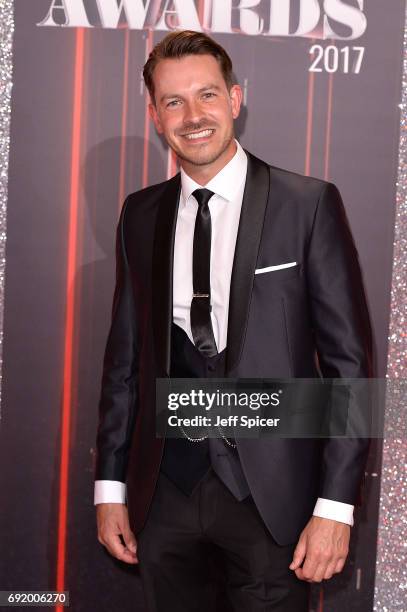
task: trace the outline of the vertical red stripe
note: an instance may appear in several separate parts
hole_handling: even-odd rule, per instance
[[[211,29],[212,9],[212,3],[205,0],[199,0],[199,4],[198,13],[200,22],[202,25],[202,31],[210,33]]]
[[[81,114],[83,82],[84,46],[84,31],[81,27],[76,32],[74,70],[73,95],[72,146],[71,155],[70,192],[69,209],[68,242],[66,283],[66,293],[67,297],[64,348],[63,385],[63,396],[61,421],[60,478],[58,525],[56,590],[64,591],[65,580],[66,534],[69,469],[70,416],[71,404],[73,343],[74,325],[75,284],[77,237],[80,163],[81,125]],[[56,606],[56,612],[63,612],[63,606]]]
[[[328,88],[327,111],[326,127],[325,148],[324,175],[324,179],[329,181],[329,168],[330,154],[331,132],[332,117],[333,85],[333,73],[329,73]]]
[[[122,106],[121,129],[121,142],[120,151],[119,174],[119,212],[123,204],[125,187],[126,163],[126,147],[127,125],[128,99],[128,78],[129,56],[129,39],[130,35],[127,27],[124,33],[124,54],[123,77]]]
[[[320,586],[319,597],[318,608],[318,612],[323,612],[324,604],[324,595],[323,588],[324,587]]]
[[[149,95],[147,91],[145,91],[145,120],[144,135],[143,158],[142,181],[142,187],[145,188],[148,184],[148,174],[149,152],[149,145],[150,123],[150,118],[148,110],[148,106],[150,101]],[[150,28],[148,31],[147,29],[146,44],[146,61],[148,58],[148,56],[152,49],[153,32]]]
[[[205,20],[206,16],[206,12],[205,8],[207,4],[204,0],[198,0],[197,12],[199,21],[201,25],[203,30],[205,30],[207,26],[206,25]]]
[[[305,176],[310,174],[312,139],[313,119],[314,88],[314,72],[309,72],[308,84],[307,107],[306,137],[305,165],[304,170]],[[313,45],[314,40],[313,38],[312,43]]]

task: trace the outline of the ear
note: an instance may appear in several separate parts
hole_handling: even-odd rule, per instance
[[[162,134],[163,132],[162,126],[160,121],[156,107],[151,101],[148,105],[148,109],[149,115],[152,120],[154,123],[156,129],[159,134]]]
[[[240,85],[236,84],[230,88],[229,94],[231,102],[232,111],[232,115],[235,120],[239,115],[242,101],[243,97],[243,93]]]

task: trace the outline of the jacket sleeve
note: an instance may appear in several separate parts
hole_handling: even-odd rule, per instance
[[[324,183],[316,209],[308,252],[306,269],[311,313],[320,369],[324,378],[335,378],[366,379],[373,376],[372,333],[357,251],[355,247],[340,194],[333,183]],[[360,437],[336,438],[332,437],[325,440],[322,458],[322,474],[319,497],[355,505],[363,477],[369,448],[369,439]],[[351,404],[351,411],[363,410],[357,400]],[[355,412],[348,417],[357,422],[360,415]]]
[[[136,341],[137,326],[132,284],[124,241],[124,225],[128,202],[128,198],[123,205],[117,229],[116,240],[116,282],[113,299],[111,322],[104,355],[99,412],[99,421],[96,446],[96,480],[113,480],[125,482],[128,457],[136,412],[138,368]]]

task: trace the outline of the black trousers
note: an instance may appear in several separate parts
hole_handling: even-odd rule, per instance
[[[211,469],[190,497],[184,494],[161,472],[146,524],[137,537],[140,574],[148,612],[214,612],[218,610],[238,612],[304,612],[308,611],[309,584],[298,579],[293,571],[289,569],[295,545],[279,546],[274,540],[262,520],[251,496],[239,503]]]

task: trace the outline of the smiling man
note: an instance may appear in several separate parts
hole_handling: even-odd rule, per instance
[[[242,148],[234,136],[234,120],[238,117],[242,100],[242,90],[232,79],[232,62],[223,48],[203,33],[179,31],[168,34],[152,51],[142,73],[151,96],[150,113],[156,127],[179,158],[181,170],[174,178],[129,195],[123,207],[117,231],[117,277],[110,330],[106,347],[102,385],[95,492],[99,540],[118,560],[139,564],[148,612],[184,612],[216,610],[216,588],[221,581],[233,611],[307,611],[309,582],[321,582],[341,571],[346,560],[353,514],[368,450],[366,439],[259,439],[155,438],[155,381],[157,377],[203,378],[208,377],[253,378],[371,377],[371,331],[357,255],[339,192],[333,184],[270,166]]]
[[[224,79],[218,62],[214,56],[206,55],[188,55],[178,60],[164,59],[157,64],[152,82],[154,103],[150,105],[150,112],[158,132],[164,134],[169,145],[177,155],[184,171],[200,185],[204,185],[214,176],[232,159],[236,152],[234,137],[233,121],[239,114],[242,97],[241,87],[230,82],[228,87]]]

